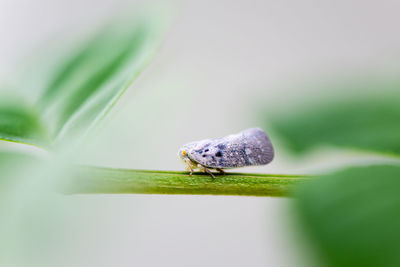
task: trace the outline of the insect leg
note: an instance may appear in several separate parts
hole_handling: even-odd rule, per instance
[[[185,160],[185,161],[187,165],[187,169],[191,171],[190,172],[189,175],[192,176],[194,170],[193,169],[191,162],[189,160]]]
[[[210,175],[211,175],[211,176],[214,180],[216,178],[212,172],[207,168],[204,168],[204,171]]]
[[[226,173],[223,169],[217,168],[216,169],[217,171],[223,175],[227,174]]]
[[[205,168],[204,167],[204,171],[210,175],[211,175],[211,176],[214,180],[216,177],[214,175],[209,169]]]
[[[192,176],[194,170],[193,169],[191,166],[188,166],[188,170],[190,170],[190,171],[189,175]]]
[[[206,167],[201,165],[202,164],[198,164],[198,168],[208,174],[214,179],[216,178],[212,172]]]

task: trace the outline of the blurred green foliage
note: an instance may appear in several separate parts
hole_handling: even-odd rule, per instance
[[[349,266],[400,266],[400,227],[400,165],[386,166],[375,166],[353,167],[333,174],[310,180],[296,188],[294,207],[295,218],[300,222],[301,229],[317,252],[321,261],[324,266],[344,267]],[[299,155],[321,146],[361,150],[396,157],[400,156],[400,95],[398,90],[383,90],[388,87],[381,86],[377,83],[372,83],[367,86],[376,86],[373,91],[359,86],[350,93],[339,88],[335,97],[322,97],[310,98],[307,104],[295,104],[303,107],[288,112],[281,110],[281,114],[270,119],[267,124],[287,148]],[[396,84],[387,82],[382,84],[394,86]]]
[[[269,120],[269,125],[272,129],[288,148],[297,153],[303,153],[319,146],[332,146],[373,151],[381,153],[400,155],[400,95],[377,95],[373,97],[363,97],[362,95],[345,99],[331,100],[333,99],[321,99],[312,104],[287,115],[277,116]]]
[[[62,62],[39,101],[39,105],[45,112],[50,113],[55,135],[73,133],[73,137],[82,134],[82,129],[88,129],[109,110],[112,105],[129,86],[142,70],[154,53],[159,41],[153,25],[140,22],[136,24],[109,25],[64,62]]]
[[[39,79],[44,85],[35,86],[34,81],[25,83],[34,88],[38,88],[39,96],[32,108],[20,104],[4,105],[0,104],[0,138],[7,140],[32,144],[42,144],[46,141],[48,145],[84,138],[112,107],[123,93],[132,83],[154,55],[161,41],[162,29],[160,22],[149,20],[133,18],[131,19],[119,19],[104,26],[98,33],[79,45],[62,58],[58,56],[44,55],[39,60],[55,61],[51,71],[43,74],[44,78]],[[34,66],[40,65],[39,61]]]
[[[65,211],[57,202],[58,196],[54,191],[63,185],[65,180],[71,176],[72,168],[70,164],[76,152],[70,153],[70,144],[74,144],[73,148],[78,147],[75,142],[83,140],[114,105],[121,95],[132,83],[147,64],[156,51],[162,38],[162,28],[161,21],[155,21],[150,18],[138,19],[136,15],[128,18],[120,18],[108,24],[90,38],[83,40],[75,40],[77,44],[64,55],[48,53],[37,55],[38,60],[33,63],[34,69],[41,69],[45,61],[53,61],[52,68],[32,77],[21,77],[26,87],[20,101],[16,99],[16,90],[3,89],[4,95],[0,97],[0,139],[8,141],[25,143],[48,148],[62,145],[61,153],[47,153],[37,149],[27,149],[21,153],[13,152],[19,146],[12,146],[11,151],[0,151],[0,266],[45,266],[42,262],[54,256],[54,252],[64,256],[58,237],[69,231],[62,221],[57,222]],[[35,100],[31,95],[38,96]]]
[[[295,213],[299,215],[300,221],[304,227],[305,232],[314,244],[326,266],[350,267],[359,266],[399,266],[400,262],[400,196],[399,192],[400,184],[400,166],[368,166],[364,167],[352,168],[323,177],[313,179],[298,188],[295,205]]]
[[[17,142],[28,143],[32,143],[38,145],[43,145],[47,143],[47,134],[40,121],[35,110],[24,103],[17,101],[3,98],[0,102],[0,139],[5,140]]]

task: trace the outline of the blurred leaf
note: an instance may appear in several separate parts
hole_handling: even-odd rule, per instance
[[[44,112],[45,121],[49,124],[52,133],[57,139],[72,138],[84,135],[107,113],[122,94],[132,83],[147,64],[153,55],[160,42],[160,30],[154,23],[149,21],[126,20],[108,25],[99,33],[68,56],[55,67],[56,71],[49,79],[48,85],[37,103],[39,108]]]
[[[55,264],[44,264],[44,261],[50,258],[59,250],[61,241],[59,237],[69,231],[63,222],[65,211],[59,201],[59,194],[55,194],[54,190],[68,175],[68,169],[61,158],[41,157],[37,154],[28,154],[24,151],[19,152],[13,151],[5,152],[0,150],[0,262],[0,266],[59,266]]]
[[[395,95],[389,96],[384,95],[368,98],[359,98],[338,100],[336,101],[331,100],[321,101],[308,106],[307,108],[297,110],[288,115],[274,117],[269,121],[270,125],[277,135],[282,138],[286,145],[295,152],[304,152],[321,145],[329,145],[373,151],[390,154],[400,154],[400,97]]]
[[[47,145],[47,140],[46,133],[41,124],[35,111],[22,103],[10,99],[2,98],[0,102],[0,139],[9,141],[25,143],[39,145]]]
[[[400,166],[372,166],[348,169],[325,177],[313,179],[298,188],[295,209],[306,232],[328,266],[380,266],[399,266],[400,260],[400,172]]]
[[[31,78],[23,76],[26,95],[38,95],[36,94],[28,94],[29,90],[40,91],[39,96],[32,110],[24,105],[15,105],[5,102],[0,104],[0,139],[33,144],[53,143],[68,140],[79,140],[86,136],[108,112],[124,92],[133,82],[151,59],[160,44],[164,26],[161,20],[122,17],[106,25],[96,34],[64,55],[48,53],[37,57],[33,64],[35,69],[43,65],[49,65],[44,72],[29,71]],[[39,121],[43,122],[43,126]]]

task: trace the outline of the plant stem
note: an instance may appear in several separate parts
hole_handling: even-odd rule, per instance
[[[256,174],[238,173],[228,173],[225,175],[216,174],[216,179],[212,179],[209,175],[196,173],[191,176],[186,172],[157,171],[118,169],[94,167],[80,167],[66,188],[62,190],[66,194],[125,194],[129,193],[140,194],[186,194],[209,195],[231,195],[254,196],[290,196],[292,187],[308,179],[307,176],[293,175]]]

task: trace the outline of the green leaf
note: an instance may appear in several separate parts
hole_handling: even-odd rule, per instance
[[[31,144],[42,146],[47,145],[47,134],[38,118],[36,111],[30,108],[25,104],[15,100],[6,98],[3,97],[0,102],[0,139],[10,141]]]
[[[348,169],[325,177],[312,179],[298,188],[296,204],[294,208],[306,233],[327,266],[339,266],[344,267],[349,266],[399,266],[400,260],[400,172],[400,166],[368,166]]]
[[[184,172],[160,171],[132,170],[116,169],[92,167],[81,167],[62,190],[64,193],[75,194],[99,193],[118,194],[132,193],[141,194],[196,194],[219,195],[236,195],[259,196],[289,196],[293,186],[306,180],[306,177],[297,175],[276,175],[260,174],[228,173],[225,175],[217,175],[216,179],[212,179],[209,175],[196,173],[192,176]]]
[[[311,104],[304,108],[301,108],[287,115],[277,116],[271,119],[269,123],[272,129],[282,140],[287,146],[295,152],[302,153],[319,146],[325,145],[364,150],[382,153],[400,155],[400,99],[399,95],[392,95],[383,95],[371,97],[365,97],[359,96],[354,98],[334,100],[321,100],[317,103]]]
[[[132,83],[147,64],[158,46],[160,41],[160,29],[150,22],[140,22],[136,20],[123,20],[109,25],[69,56],[55,68],[57,70],[48,84],[38,102],[38,106],[45,114],[46,121],[50,122],[51,131],[58,139],[73,138],[83,135],[94,126],[96,122],[102,119],[122,94]]]
[[[40,54],[31,65],[40,70],[44,65],[45,72],[38,72],[31,68],[28,75],[22,76],[26,98],[37,98],[32,109],[26,105],[0,104],[0,139],[33,144],[42,144],[51,145],[69,140],[81,140],[89,134],[93,129],[104,117],[125,91],[133,82],[152,58],[160,44],[165,21],[157,20],[148,18],[144,19],[123,17],[104,26],[95,35],[78,45],[67,53],[55,54],[46,51],[46,55]],[[67,43],[71,46],[71,42]],[[43,125],[39,121],[43,121]]]

